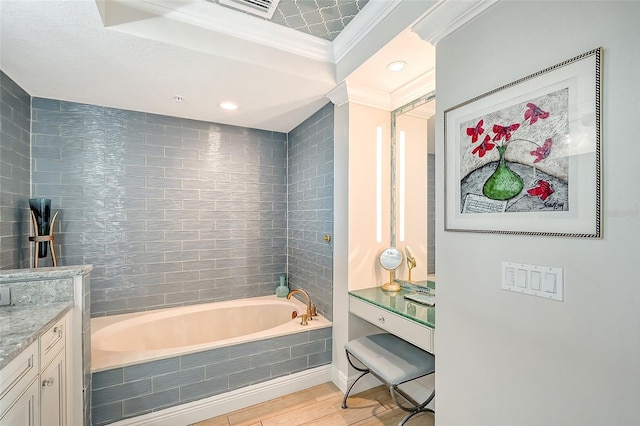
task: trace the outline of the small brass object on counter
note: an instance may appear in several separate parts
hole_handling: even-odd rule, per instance
[[[307,318],[308,320],[307,314],[303,314],[301,317],[301,321],[300,325],[304,326],[307,325],[308,325]]]

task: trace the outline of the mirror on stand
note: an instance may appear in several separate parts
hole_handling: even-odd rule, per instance
[[[396,292],[401,290],[403,288],[394,280],[394,271],[398,269],[401,266],[403,259],[402,253],[395,247],[390,247],[384,250],[383,250],[379,257],[380,264],[385,270],[389,271],[389,282],[382,285],[382,291]]]

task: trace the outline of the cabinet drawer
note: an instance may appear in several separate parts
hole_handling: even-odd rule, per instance
[[[28,347],[0,371],[0,418],[6,411],[24,391],[32,380],[37,376],[39,371],[38,352],[38,342],[36,341]]]
[[[66,316],[58,321],[40,336],[40,352],[41,364],[43,368],[52,360],[65,345],[66,321]]]
[[[357,298],[350,296],[350,312],[367,321],[431,353],[435,353],[433,338],[434,330],[426,326],[420,324],[387,310],[381,308]]]

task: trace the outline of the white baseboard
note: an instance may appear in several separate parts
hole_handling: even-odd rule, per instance
[[[362,373],[358,372],[347,379],[346,375],[340,371],[334,366],[331,371],[332,381],[340,390],[343,393],[345,393],[350,383],[352,383]],[[370,374],[360,379],[351,391],[350,395],[354,395],[382,384],[379,380]]]
[[[325,365],[268,381],[207,398],[169,408],[159,411],[112,423],[115,426],[168,426],[187,425],[231,412],[320,384],[332,381],[331,365]]]

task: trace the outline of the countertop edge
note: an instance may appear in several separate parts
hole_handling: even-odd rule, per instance
[[[23,351],[40,337],[50,327],[70,311],[74,305],[72,301],[67,302],[69,303],[60,303],[55,305],[61,305],[61,309],[56,314],[52,316],[35,331],[31,335],[26,338],[19,344],[13,347],[4,357],[0,357],[0,370],[5,367]]]
[[[93,265],[77,265],[73,266],[53,267],[22,269],[0,270],[0,283],[9,282],[13,282],[17,280],[24,281],[28,281],[39,280],[45,278],[49,279],[68,278],[80,275],[86,275],[93,269]]]

